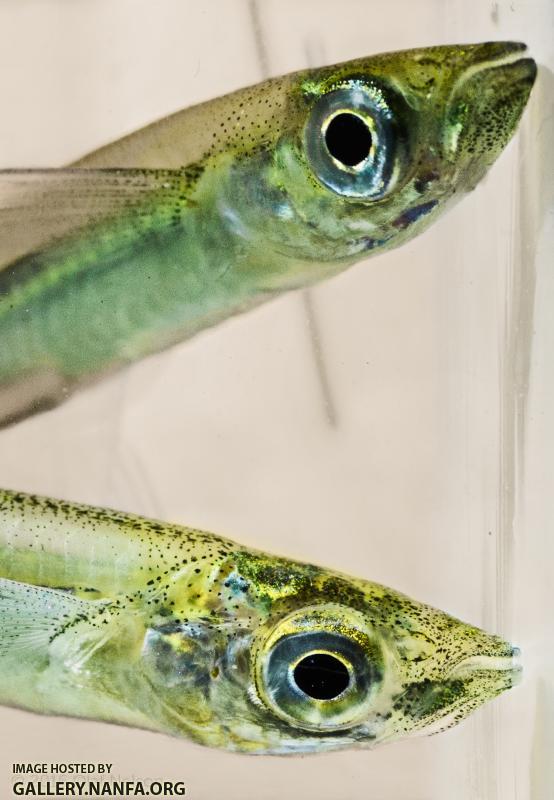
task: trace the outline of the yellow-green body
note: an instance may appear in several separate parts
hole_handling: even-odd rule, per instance
[[[518,674],[511,645],[383,586],[314,566],[253,551],[215,535],[130,515],[5,491],[0,492],[0,702],[44,713],[88,717],[166,732],[210,746],[252,753],[286,754],[370,746],[419,733],[435,732],[456,723],[481,704],[511,686]],[[307,654],[324,651],[349,666],[348,689],[331,699],[315,699],[298,689],[292,667]]]
[[[177,113],[81,159],[69,170],[0,172],[0,422],[7,423],[62,400],[73,390],[127,363],[160,350],[285,291],[313,284],[372,254],[395,247],[412,238],[479,181],[513,134],[534,80],[535,66],[518,43],[503,42],[478,45],[434,47],[385,54],[287,75]],[[326,133],[336,115],[365,125],[367,154],[352,166],[338,159]],[[348,128],[342,147],[355,140]]]

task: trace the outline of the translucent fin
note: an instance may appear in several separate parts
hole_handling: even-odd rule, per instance
[[[290,101],[290,91],[302,73],[296,73],[272,79],[184,109],[165,117],[83,156],[72,166],[97,168],[118,167],[160,169],[177,169],[201,161],[207,154],[232,149],[244,152],[245,143],[257,144],[276,140],[289,121],[289,116],[286,111]],[[272,108],[272,114],[267,113],[268,108]]]
[[[27,374],[16,380],[0,385],[0,429],[15,424],[32,415],[54,408],[69,396],[70,388],[62,376],[52,370],[44,370]]]
[[[85,227],[139,207],[146,204],[154,191],[169,187],[175,178],[174,174],[137,169],[80,170],[76,169],[41,170],[0,170],[0,269],[27,254],[43,250],[51,244]]]
[[[41,650],[47,648],[54,637],[70,623],[89,614],[92,605],[90,601],[83,601],[66,592],[42,587],[38,587],[2,578],[0,582],[0,658],[16,651]]]

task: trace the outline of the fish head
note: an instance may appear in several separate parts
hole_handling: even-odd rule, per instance
[[[251,658],[255,697],[286,726],[295,730],[298,736],[290,737],[290,730],[282,728],[290,749],[303,751],[373,746],[417,734],[435,733],[458,723],[476,708],[515,684],[521,671],[515,660],[518,650],[499,638],[383,586],[331,573],[315,571],[310,580],[311,591],[277,601],[266,622],[256,634]],[[291,611],[295,600],[302,604]],[[277,609],[287,608],[282,617]]]
[[[305,734],[295,739],[295,749],[304,750],[372,746],[418,734],[436,733],[456,724],[479,706],[512,686],[520,673],[513,659],[517,651],[509,644],[433,609],[408,601],[394,603],[398,616],[386,623],[372,619],[372,615],[340,604],[326,603],[305,607],[284,617],[271,631],[255,656],[255,685],[258,698],[281,720]]]
[[[525,45],[514,42],[494,42],[485,44],[440,46],[384,54],[297,74],[288,87],[288,103],[284,117],[286,124],[272,149],[271,169],[265,177],[274,192],[265,192],[266,215],[265,238],[281,250],[324,262],[356,261],[368,254],[398,246],[423,230],[455,201],[474,188],[511,138],[527,102],[536,74],[536,63],[525,55]]]
[[[146,654],[156,671],[148,678],[171,711],[173,732],[190,736],[205,744],[244,752],[282,754],[317,752],[357,747],[366,748],[418,734],[435,733],[459,722],[476,708],[512,686],[518,680],[517,652],[509,643],[385,587],[315,567],[248,551],[239,553],[218,594],[221,606],[213,609],[207,622],[151,633]]]

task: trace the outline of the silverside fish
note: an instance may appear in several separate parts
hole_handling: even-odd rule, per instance
[[[101,509],[2,490],[0,494],[0,702],[42,713],[85,717],[163,732],[213,747],[249,753],[292,754],[374,746],[413,735],[435,733],[457,723],[482,704],[510,688],[518,680],[517,650],[501,639],[381,585],[321,568],[252,550],[210,533]]]
[[[161,350],[282,293],[314,284],[373,254],[386,251],[411,239],[478,183],[513,135],[534,81],[537,67],[519,42],[430,47],[384,54],[286,75],[179,112],[89,154],[67,169],[0,171],[0,424],[6,424],[57,404],[75,390],[135,360]]]

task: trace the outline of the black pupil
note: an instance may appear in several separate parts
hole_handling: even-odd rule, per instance
[[[325,133],[325,140],[328,151],[332,156],[346,166],[354,166],[366,159],[370,151],[372,142],[371,133],[365,122],[356,115],[349,113],[339,113],[330,121]]]
[[[345,665],[338,659],[329,654],[315,653],[304,658],[297,664],[294,670],[294,679],[298,687],[306,694],[314,699],[329,700],[337,697],[348,687],[350,679],[349,673]]]

